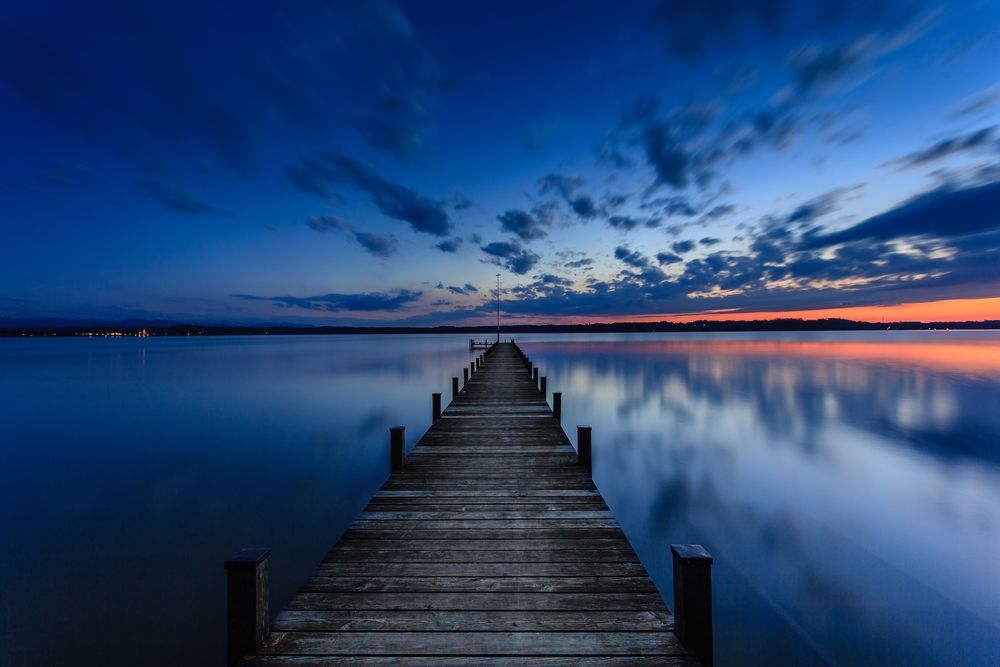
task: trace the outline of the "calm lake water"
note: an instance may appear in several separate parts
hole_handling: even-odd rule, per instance
[[[594,478],[666,599],[672,600],[669,543],[701,542],[714,556],[716,654],[719,665],[1000,665],[1000,332],[854,332],[823,334],[594,335],[516,336],[554,390],[563,392],[564,426],[593,425]],[[221,664],[224,656],[224,560],[237,546],[271,546],[272,608],[280,608],[379,486],[388,471],[388,426],[405,423],[410,447],[430,424],[430,392],[450,392],[450,378],[468,364],[467,336],[270,337],[123,339],[0,339],[0,665],[75,664]]]

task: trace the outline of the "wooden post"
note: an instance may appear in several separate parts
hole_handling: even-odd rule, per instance
[[[404,461],[405,451],[405,426],[390,427],[390,471],[394,471],[402,465]]]
[[[711,570],[713,558],[701,545],[672,545],[675,631],[682,644],[694,652],[706,667],[711,667],[713,662],[712,602],[711,597]]]
[[[539,378],[540,382],[540,392],[543,396],[547,398],[547,376],[542,376]]]
[[[469,369],[467,368],[463,368],[463,385],[467,384],[469,380]]]
[[[459,379],[456,377],[452,377],[452,398],[455,398],[459,392]]]
[[[269,633],[269,591],[268,560],[271,550],[264,548],[245,548],[237,551],[224,564],[227,574],[227,650],[228,666],[237,665],[245,655],[258,653]]]
[[[441,418],[441,393],[432,393],[432,420],[436,421]]]
[[[475,373],[475,362],[473,361],[474,362],[470,362],[470,366],[469,368],[470,372],[470,376]]]
[[[582,465],[584,465],[587,471],[592,474],[591,432],[592,430],[590,426],[582,425],[577,425],[578,462]]]
[[[539,369],[536,367],[532,367],[532,379],[536,386],[537,388],[539,376]]]
[[[557,419],[558,422],[561,422],[561,399],[562,395],[561,392],[553,392],[552,398],[553,404],[552,410],[553,412],[553,417]]]

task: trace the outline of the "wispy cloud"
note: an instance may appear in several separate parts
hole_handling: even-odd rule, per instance
[[[407,222],[414,231],[439,236],[448,236],[453,227],[443,202],[431,199],[414,190],[383,178],[367,164],[345,155],[332,153],[317,153],[302,159],[300,163],[285,170],[291,184],[303,192],[325,197],[331,195],[330,186],[336,184],[348,184],[370,195],[372,203],[387,217]]]
[[[391,293],[383,292],[374,292],[350,294],[331,293],[313,296],[298,297],[294,296],[264,296],[248,294],[232,294],[235,298],[253,301],[266,301],[283,308],[296,308],[313,311],[340,312],[344,311],[367,312],[381,311],[392,312],[403,310],[421,297],[423,292],[400,289]]]

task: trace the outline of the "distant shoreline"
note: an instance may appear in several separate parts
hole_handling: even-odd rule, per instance
[[[153,322],[130,320],[119,322],[81,323],[66,322],[54,325],[22,326],[4,326],[0,318],[0,337],[76,337],[99,336],[221,336],[248,335],[339,335],[362,334],[465,334],[489,337],[496,334],[496,326],[372,327],[271,325],[240,326]],[[543,333],[659,333],[682,332],[754,332],[918,330],[979,330],[1000,329],[1000,320],[952,322],[900,322],[878,323],[828,318],[813,320],[797,319],[698,321],[680,323],[664,321],[660,322],[554,325],[556,324],[502,326],[500,335]]]

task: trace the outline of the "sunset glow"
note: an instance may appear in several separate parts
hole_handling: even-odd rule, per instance
[[[700,314],[645,316],[628,321],[666,321],[726,320],[743,321],[782,318],[794,318],[810,320],[829,318],[838,318],[869,322],[952,322],[1000,320],[1000,297],[975,299],[957,299],[879,306],[863,306],[808,310],[739,312],[708,312]]]

